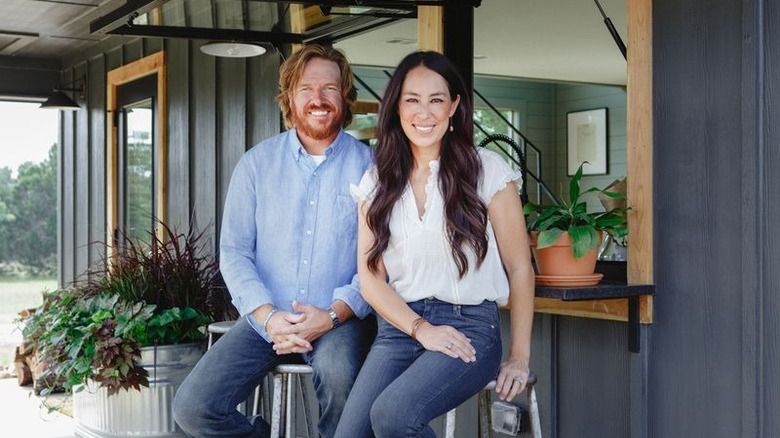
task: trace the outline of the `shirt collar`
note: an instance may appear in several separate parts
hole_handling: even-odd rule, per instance
[[[290,150],[293,154],[297,162],[299,160],[304,156],[308,154],[308,153],[303,146],[298,137],[296,128],[291,128],[288,132],[288,143]],[[340,129],[339,133],[331,145],[326,148],[324,152],[325,156],[327,157],[337,153],[344,147],[343,145],[345,141],[343,136],[348,135],[343,129]]]

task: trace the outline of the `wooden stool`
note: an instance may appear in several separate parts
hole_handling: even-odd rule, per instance
[[[313,370],[309,365],[291,364],[278,365],[272,372],[273,376],[273,397],[271,419],[271,438],[279,438],[281,430],[281,420],[284,415],[284,437],[291,438],[297,435],[292,435],[293,425],[293,413],[296,407],[295,398],[295,389],[292,381],[296,381],[301,396],[308,438],[315,438],[314,432],[312,414],[309,404],[309,399],[305,383],[302,379],[303,375],[312,374]]]
[[[490,412],[491,401],[491,391],[495,389],[496,381],[492,380],[478,395],[479,438],[493,438],[491,411]],[[527,400],[532,432],[534,438],[542,438],[541,425],[538,406],[535,389],[537,378],[533,371],[529,373],[525,391],[527,396]],[[456,409],[452,409],[446,414],[445,431],[445,438],[455,438]]]

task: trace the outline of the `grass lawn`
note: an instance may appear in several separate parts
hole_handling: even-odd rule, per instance
[[[18,316],[18,312],[24,309],[37,307],[42,303],[41,291],[54,291],[57,287],[56,279],[16,280],[4,279],[0,278],[0,366],[8,367],[13,364],[14,349],[21,341],[22,336],[14,321]]]

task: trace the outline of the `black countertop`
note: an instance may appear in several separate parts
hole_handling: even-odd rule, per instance
[[[630,284],[605,282],[603,281],[595,286],[581,287],[558,287],[536,286],[536,297],[558,299],[565,301],[576,301],[623,298],[638,297],[644,295],[653,295],[655,291],[655,286],[651,284]]]
[[[578,301],[608,299],[629,298],[638,297],[644,295],[653,295],[655,291],[655,286],[651,284],[627,284],[627,263],[623,261],[603,261],[599,260],[596,264],[595,273],[603,273],[603,279],[596,286],[576,287],[562,287],[536,286],[536,297],[558,299],[565,301]]]

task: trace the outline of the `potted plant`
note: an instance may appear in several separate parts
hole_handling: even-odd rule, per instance
[[[603,232],[618,240],[622,239],[628,235],[625,213],[631,207],[614,207],[601,212],[588,212],[586,202],[581,199],[586,194],[596,192],[608,198],[617,199],[624,198],[623,194],[593,187],[583,191],[580,186],[584,162],[579,167],[569,183],[569,198],[558,203],[544,204],[526,203],[524,210],[537,269],[537,284],[552,286],[585,286],[597,284],[602,274],[594,274],[597,252]]]
[[[59,387],[73,394],[73,415],[78,433],[92,437],[143,436],[182,436],[171,417],[170,406],[175,390],[203,353],[205,347],[206,325],[213,321],[235,316],[235,310],[229,305],[216,261],[202,248],[203,234],[178,234],[163,224],[158,224],[165,231],[162,238],[151,232],[145,241],[123,233],[123,247],[68,287],[47,296],[43,304],[24,324],[24,337],[31,340],[37,356],[50,358],[47,381],[57,385],[43,390],[44,394]]]

